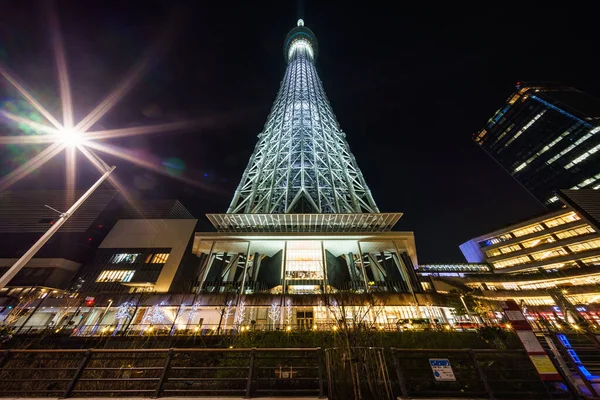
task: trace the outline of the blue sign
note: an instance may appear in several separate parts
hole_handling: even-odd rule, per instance
[[[434,377],[436,381],[456,381],[456,378],[453,372],[452,368],[448,359],[429,359],[430,366],[432,370]]]

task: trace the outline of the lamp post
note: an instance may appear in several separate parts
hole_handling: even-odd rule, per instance
[[[36,243],[0,278],[0,289],[4,288],[10,281],[34,256],[40,249],[58,230],[73,214],[92,194],[108,177],[116,167],[114,166],[108,169],[90,189],[65,212],[60,215],[60,217]]]

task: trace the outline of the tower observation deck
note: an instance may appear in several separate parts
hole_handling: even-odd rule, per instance
[[[361,213],[377,213],[378,209],[353,156],[337,121],[316,70],[315,63],[318,53],[317,36],[299,20],[298,25],[288,33],[284,43],[284,55],[287,61],[287,68],[278,93],[263,130],[258,136],[258,142],[227,213],[275,214],[286,213],[316,213],[320,214]]]

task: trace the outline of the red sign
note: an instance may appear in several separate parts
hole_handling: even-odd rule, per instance
[[[526,319],[517,303],[513,300],[508,300],[500,303],[507,319],[517,334],[531,361],[536,369],[542,380],[551,381],[558,381],[562,380],[560,375],[533,332],[529,323]]]

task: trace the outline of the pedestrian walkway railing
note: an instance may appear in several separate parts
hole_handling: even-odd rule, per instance
[[[586,398],[600,399],[600,346],[596,337],[590,337],[590,333],[573,333],[569,334],[561,333],[549,333],[544,335],[546,342],[550,348],[550,350],[561,362],[560,367],[570,375],[570,380],[572,385],[577,387],[580,394]]]
[[[323,397],[325,388],[321,357],[322,353],[319,348],[235,349],[195,349],[172,348],[168,349],[99,349],[77,350],[5,350],[0,361],[0,396],[9,397],[119,397],[230,396],[247,397],[272,395],[277,396],[294,396],[309,395]]]
[[[365,368],[365,358],[358,357],[355,352],[328,352],[328,374],[325,374],[324,352],[319,348],[176,348],[148,349],[52,349],[0,350],[0,397],[149,397],[174,397],[233,396],[238,397],[299,396],[323,397],[328,395],[335,400],[342,394],[356,392],[359,388],[365,399],[374,398],[382,399],[381,392],[390,398],[416,399],[422,398],[553,399],[569,399],[574,398],[565,385],[559,382],[543,382],[524,350],[431,349],[379,349],[370,359],[376,368]],[[347,379],[349,385],[357,384],[357,390],[327,390],[331,382],[345,382],[343,378],[344,369],[357,372],[357,379]],[[377,397],[372,387],[383,388]],[[372,372],[369,380],[363,371]]]
[[[571,399],[572,395],[564,384],[544,382],[540,378],[535,368],[524,350],[460,349],[399,349],[391,348],[395,374],[395,385],[402,399],[458,397],[495,399]]]

